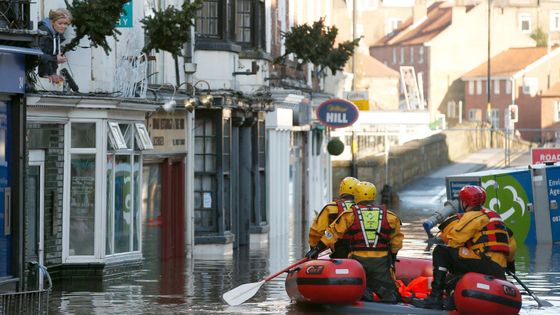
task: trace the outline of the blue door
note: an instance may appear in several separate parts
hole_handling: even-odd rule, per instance
[[[12,253],[12,224],[10,179],[8,158],[10,155],[10,136],[8,133],[12,131],[10,127],[11,116],[9,103],[0,100],[0,278],[12,275],[11,265]]]

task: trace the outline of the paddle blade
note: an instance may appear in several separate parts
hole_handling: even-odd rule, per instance
[[[539,306],[540,307],[548,307],[553,306],[553,304],[546,300],[542,300],[536,296],[534,295],[531,296],[535,299],[535,300]]]
[[[241,285],[223,294],[222,297],[229,305],[237,305],[241,304],[255,295],[260,288],[265,282],[265,280],[261,280],[263,281],[253,283],[249,283]]]

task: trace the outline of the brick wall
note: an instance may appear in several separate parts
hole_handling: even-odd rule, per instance
[[[62,263],[62,236],[63,182],[64,160],[64,126],[59,124],[28,124],[28,143],[27,154],[29,150],[40,149],[45,151],[45,171],[44,194],[44,232],[45,254],[45,265],[47,266]],[[26,254],[26,261],[37,260],[36,255],[30,254]],[[25,210],[32,206],[26,199]],[[31,241],[26,234],[26,244]]]

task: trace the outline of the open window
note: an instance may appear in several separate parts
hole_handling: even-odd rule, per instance
[[[137,144],[141,150],[151,150],[153,149],[153,145],[146,127],[143,123],[135,123]]]
[[[125,140],[123,135],[117,122],[108,122],[109,128],[109,140],[112,147],[115,150],[127,149],[126,141]]]

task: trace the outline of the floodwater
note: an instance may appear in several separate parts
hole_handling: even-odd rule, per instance
[[[267,247],[253,249],[240,248],[229,259],[175,259],[161,260],[159,253],[159,233],[163,226],[144,226],[143,245],[145,258],[144,269],[117,280],[108,281],[101,286],[89,287],[87,283],[75,284],[64,284],[64,290],[55,288],[51,296],[49,314],[306,314],[317,313],[290,303],[284,288],[284,274],[264,284],[255,296],[240,306],[229,306],[220,299],[223,293],[242,284],[259,281],[263,277],[283,269],[302,257],[305,252],[305,233],[300,222],[292,218],[290,238],[270,239]],[[530,295],[524,294],[521,314],[558,314],[560,310],[560,245],[550,245],[531,247],[520,245],[517,257],[517,275],[539,297],[552,303],[553,307],[537,309],[537,304]],[[422,221],[443,205],[443,195],[444,183],[441,179],[425,178],[400,192],[400,204],[395,208],[403,223],[403,230],[406,236],[404,247],[398,255],[416,257],[430,257],[430,248],[426,242],[427,237],[421,225]]]

